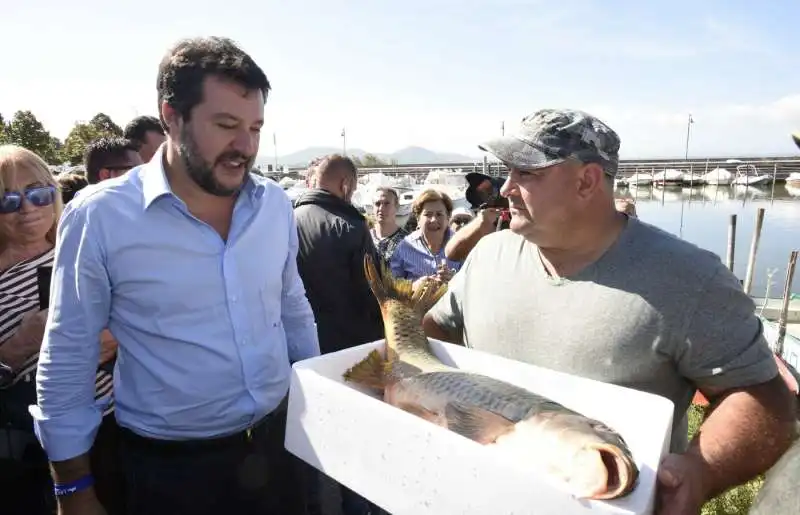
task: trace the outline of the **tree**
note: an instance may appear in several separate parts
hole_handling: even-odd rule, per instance
[[[0,144],[2,144],[6,143],[6,123],[1,113],[0,115]]]
[[[17,111],[11,121],[5,127],[3,131],[7,142],[21,146],[36,153],[43,159],[50,164],[57,164],[59,161],[53,138],[31,111]]]
[[[77,122],[70,132],[65,141],[61,153],[62,159],[72,165],[78,165],[83,162],[86,146],[92,141],[101,137],[108,136],[122,136],[123,132],[121,128],[112,121],[110,117],[103,113],[98,113],[88,122]]]
[[[99,133],[106,135],[123,136],[123,130],[116,124],[112,120],[109,116],[101,112],[97,114],[90,120],[89,124],[93,126]]]
[[[357,167],[362,167],[371,168],[384,167],[389,166],[386,162],[382,160],[373,154],[367,153],[363,157],[359,158],[355,156],[351,157],[351,158]]]

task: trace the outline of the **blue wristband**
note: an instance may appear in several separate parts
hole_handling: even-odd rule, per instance
[[[94,480],[92,475],[87,475],[83,477],[71,482],[63,484],[54,483],[54,492],[57,497],[59,497],[73,494],[77,492],[85,489],[93,485]]]

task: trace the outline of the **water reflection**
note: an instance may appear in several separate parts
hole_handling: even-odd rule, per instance
[[[770,185],[714,185],[686,186],[675,185],[657,186],[632,186],[617,188],[618,196],[651,201],[667,202],[686,201],[705,201],[712,202],[737,199],[744,200],[764,199],[769,200],[800,199],[800,187],[781,183],[774,183]]]
[[[734,266],[734,271],[741,280],[745,277],[748,256],[758,208],[765,207],[765,217],[758,249],[751,295],[763,297],[767,283],[767,270],[776,269],[770,293],[772,297],[781,296],[786,273],[786,265],[791,251],[800,249],[800,187],[777,183],[764,186],[719,186],[707,185],[694,187],[680,186],[657,187],[653,186],[618,188],[616,197],[634,199],[639,218],[725,258],[727,245],[727,237],[730,215],[737,214],[737,227]],[[793,293],[800,294],[800,277],[796,274],[792,289]]]

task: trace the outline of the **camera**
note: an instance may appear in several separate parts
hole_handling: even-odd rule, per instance
[[[495,177],[491,177],[478,172],[467,173],[466,178],[468,185],[465,195],[466,200],[469,202],[473,210],[489,208],[508,209],[509,205],[508,199],[501,196],[500,191],[504,182],[503,178]]]

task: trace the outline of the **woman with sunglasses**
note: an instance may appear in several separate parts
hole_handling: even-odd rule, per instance
[[[51,513],[54,505],[47,459],[34,435],[32,419],[28,412],[28,406],[36,403],[35,374],[47,312],[40,309],[38,282],[39,268],[52,266],[56,227],[62,208],[62,201],[52,174],[44,161],[31,151],[12,145],[0,146],[0,483],[4,492],[0,505],[0,513]]]

